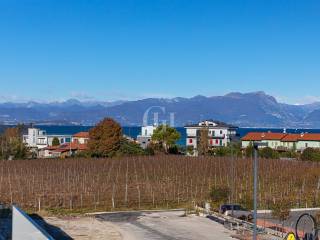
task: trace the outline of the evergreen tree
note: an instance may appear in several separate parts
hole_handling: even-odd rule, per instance
[[[52,146],[59,146],[60,144],[60,142],[58,138],[56,137],[54,137],[52,141]]]
[[[180,138],[180,134],[176,129],[171,127],[167,125],[159,125],[154,131],[152,136],[152,140],[160,144],[166,153],[168,153],[169,148],[174,146],[176,143]]]

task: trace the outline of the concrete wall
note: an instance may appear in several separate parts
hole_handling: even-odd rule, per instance
[[[40,226],[25,213],[21,210],[15,206],[13,206],[12,213],[12,240],[54,240],[51,236],[44,231]]]
[[[242,145],[242,148],[246,148],[250,146],[252,143],[252,141],[241,141]]]

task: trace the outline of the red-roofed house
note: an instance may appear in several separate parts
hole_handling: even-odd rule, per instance
[[[87,144],[89,139],[89,132],[81,132],[74,134],[72,137],[72,142],[75,143],[83,144]]]
[[[282,146],[281,140],[288,134],[283,133],[261,132],[251,132],[249,133],[241,139],[242,143],[242,148],[246,148],[247,147],[254,142],[260,142],[267,143],[267,146],[274,149],[278,149],[277,148]]]
[[[297,150],[297,144],[300,134],[288,134],[281,140],[283,149],[286,150],[290,149],[293,150]]]
[[[320,148],[320,134],[305,133],[301,133],[299,137],[298,136],[297,146],[297,150],[302,151],[306,148],[310,147],[313,148]]]
[[[59,157],[64,158],[70,156],[72,156],[82,151],[88,150],[87,149],[87,144],[83,144],[77,143],[71,142],[73,143],[67,143],[57,146],[50,146],[45,148],[40,151],[39,156],[39,157],[46,158],[57,158]]]
[[[265,133],[257,132],[250,132],[240,140],[242,140],[242,148],[248,147],[251,143],[256,142],[262,142],[267,143],[268,147],[279,150],[291,150],[302,151],[306,148],[310,147],[311,148],[320,148],[320,134],[312,133],[291,134],[281,133],[275,133],[269,132]]]

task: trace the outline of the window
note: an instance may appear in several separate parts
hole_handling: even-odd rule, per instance
[[[220,130],[220,134],[224,133],[222,132],[224,131]]]
[[[308,143],[305,143],[305,147],[308,148]]]
[[[234,210],[238,211],[242,209],[241,208],[239,205],[234,205]]]

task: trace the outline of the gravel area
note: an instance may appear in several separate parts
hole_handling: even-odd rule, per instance
[[[100,240],[104,239],[113,240],[122,240],[123,238],[120,233],[116,226],[110,223],[101,221],[93,217],[73,217],[63,218],[51,217],[47,217],[43,219],[47,222],[45,227],[49,234],[56,239],[66,240],[70,239],[89,240]]]

